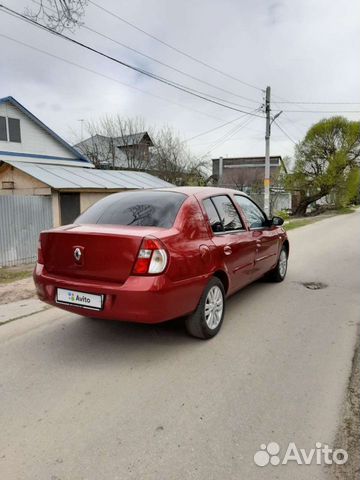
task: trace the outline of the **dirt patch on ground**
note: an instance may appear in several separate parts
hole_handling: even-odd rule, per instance
[[[360,478],[360,417],[359,419],[360,407],[360,342],[358,338],[357,346],[353,357],[352,370],[349,380],[345,403],[343,412],[342,421],[335,440],[334,449],[341,448],[345,449],[349,456],[347,463],[343,465],[332,464],[329,468],[330,478],[336,480],[354,480]]]
[[[9,283],[0,284],[0,304],[4,304],[26,299],[31,298],[36,296],[34,283],[31,276],[24,279]]]

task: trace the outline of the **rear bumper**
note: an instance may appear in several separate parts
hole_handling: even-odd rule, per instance
[[[130,276],[124,284],[108,283],[57,276],[47,272],[42,264],[36,264],[33,275],[38,296],[42,301],[62,309],[85,316],[114,320],[128,321],[142,323],[159,323],[191,313],[196,309],[198,302],[208,280],[208,274],[174,283],[165,275],[153,276]],[[96,294],[101,294],[105,295],[103,310],[97,311],[75,306],[65,305],[56,303],[56,291],[57,287]]]

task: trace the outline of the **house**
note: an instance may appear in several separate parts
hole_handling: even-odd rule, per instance
[[[260,206],[263,206],[263,191],[265,168],[265,156],[249,157],[221,158],[212,159],[212,181],[219,186],[241,190],[251,195]],[[292,203],[292,199],[290,193],[284,191],[282,186],[278,182],[280,172],[286,172],[286,167],[281,156],[270,156],[271,203],[270,207],[273,211],[286,210],[290,210]]]
[[[98,169],[80,152],[71,146],[36,117],[13,97],[0,98],[0,266],[15,264],[34,260],[39,231],[56,226],[72,223],[74,219],[96,201],[111,193],[129,189],[158,188],[169,186],[169,183],[145,172]]]
[[[230,188],[240,189],[246,191],[259,190],[260,185],[262,189],[264,179],[265,159],[264,155],[259,157],[244,157],[212,159],[212,172],[213,178],[217,183]],[[280,170],[282,166],[285,168],[281,156],[270,156],[270,178],[273,179]],[[221,159],[222,161],[222,174],[219,175],[219,163],[221,167]]]
[[[154,144],[148,132],[140,132],[118,137],[105,136],[97,134],[75,145],[76,149],[92,161],[98,167],[132,168],[133,169],[150,169],[150,148]]]

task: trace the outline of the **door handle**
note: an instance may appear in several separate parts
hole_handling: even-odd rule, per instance
[[[232,250],[230,246],[228,246],[228,245],[224,247],[224,251],[225,255],[230,255],[232,254]]]

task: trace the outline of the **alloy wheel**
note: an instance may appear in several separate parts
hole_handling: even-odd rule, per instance
[[[207,325],[209,329],[216,329],[220,323],[222,318],[224,303],[223,295],[221,289],[215,285],[209,291],[206,298],[205,305],[205,320]]]
[[[280,254],[279,261],[279,274],[281,277],[282,278],[285,276],[287,268],[287,255],[285,250],[283,249]]]

